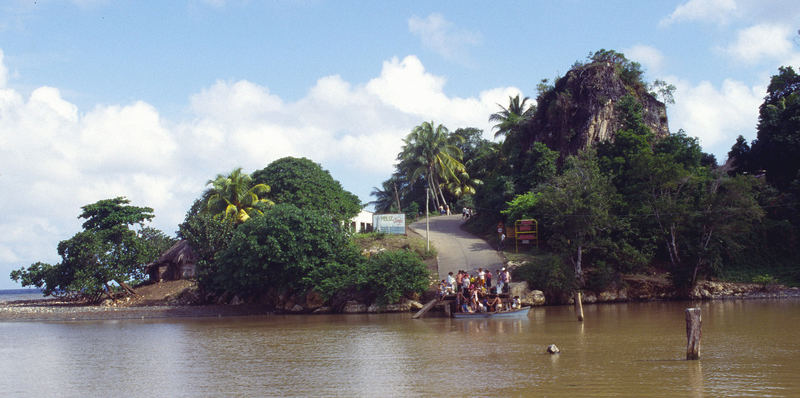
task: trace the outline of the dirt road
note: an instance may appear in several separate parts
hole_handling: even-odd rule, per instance
[[[462,219],[460,215],[438,216],[430,218],[430,236],[431,242],[436,248],[438,252],[439,274],[439,279],[444,279],[449,271],[455,273],[460,269],[471,271],[479,267],[488,268],[493,271],[500,268],[503,263],[503,258],[489,245],[483,240],[461,229]],[[410,225],[410,228],[424,237],[426,236],[426,223],[423,219]]]

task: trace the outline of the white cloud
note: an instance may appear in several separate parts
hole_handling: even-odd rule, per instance
[[[725,52],[736,59],[748,63],[755,63],[764,59],[777,59],[782,60],[790,56],[794,49],[790,38],[796,33],[790,26],[782,24],[769,24],[765,23],[752,26],[737,32],[735,41],[725,48]]]
[[[725,79],[719,89],[706,80],[695,85],[674,77],[667,78],[676,85],[675,104],[668,109],[671,130],[684,129],[688,135],[698,137],[703,148],[707,152],[715,154],[720,162],[724,162],[728,151],[740,134],[751,139],[755,137],[759,106],[763,101],[763,97],[766,91],[766,85],[750,87],[738,81]]]
[[[624,49],[623,51],[627,58],[639,62],[650,72],[654,74],[660,73],[663,67],[664,61],[664,56],[659,50],[651,46],[640,44],[638,44],[630,48]]]
[[[423,45],[446,58],[463,60],[466,55],[466,49],[471,46],[479,44],[482,39],[480,33],[457,29],[454,24],[446,20],[441,14],[433,13],[425,18],[420,18],[416,16],[411,17],[408,21],[408,28],[411,33],[419,37]]]
[[[668,17],[661,20],[660,23],[663,26],[677,22],[688,21],[707,21],[722,24],[726,23],[736,14],[739,9],[735,0],[690,0],[678,6]]]
[[[483,128],[487,137],[492,135],[487,117],[521,90],[513,87],[491,88],[470,97],[451,97],[444,92],[446,80],[427,71],[415,56],[385,61],[378,76],[363,83],[350,83],[335,75],[320,78],[301,99],[289,103],[271,92],[267,87],[245,80],[230,82],[218,81],[188,98],[189,118],[167,121],[153,105],[140,101],[124,104],[100,104],[85,112],[64,98],[56,87],[37,87],[28,96],[0,85],[0,183],[7,195],[0,195],[0,231],[0,278],[14,268],[38,261],[57,262],[55,245],[80,230],[80,220],[76,219],[82,205],[113,196],[127,196],[135,205],[155,208],[154,226],[172,234],[193,200],[201,194],[207,180],[241,165],[248,173],[284,156],[304,156],[347,175],[334,175],[336,179],[356,181],[347,187],[368,201],[367,192],[390,174],[404,136],[421,121],[432,120],[452,128],[473,127]],[[11,283],[0,279],[0,289]],[[6,68],[0,61],[0,72]]]

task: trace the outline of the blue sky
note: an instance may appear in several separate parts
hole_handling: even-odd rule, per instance
[[[16,287],[7,277],[10,270],[38,261],[57,262],[56,243],[78,232],[80,205],[119,195],[155,209],[154,226],[172,234],[207,180],[240,166],[251,172],[283,156],[306,156],[318,162],[365,202],[370,201],[369,191],[389,176],[403,137],[420,122],[430,119],[454,129],[471,126],[493,135],[487,117],[516,93],[534,97],[537,82],[564,74],[575,61],[600,48],[615,49],[644,65],[647,80],[663,79],[677,86],[676,103],[668,107],[670,129],[699,137],[703,148],[722,161],[738,134],[754,139],[757,111],[770,76],[782,65],[800,66],[800,9],[793,1],[719,0],[659,1],[537,1],[501,2],[467,1],[438,2],[199,0],[172,1],[12,0],[0,4],[0,206],[0,288]]]

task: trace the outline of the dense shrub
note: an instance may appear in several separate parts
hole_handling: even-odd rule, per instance
[[[519,279],[528,282],[531,289],[541,289],[549,299],[562,296],[568,294],[576,288],[576,283],[574,271],[571,265],[566,264],[559,256],[553,255],[543,255],[536,258],[514,270],[513,275],[514,279]]]
[[[381,305],[396,303],[404,296],[414,293],[423,293],[431,284],[431,275],[419,256],[412,252],[405,250],[387,250],[374,255],[367,261],[364,279],[365,287],[376,295],[376,302]]]
[[[260,216],[253,217],[236,229],[228,246],[219,253],[208,273],[204,275],[206,285],[218,291],[235,292],[245,297],[251,297],[266,292],[271,288],[304,291],[313,289],[326,298],[357,283],[363,258],[334,221],[324,214],[308,209],[300,209],[290,204],[277,204]]]

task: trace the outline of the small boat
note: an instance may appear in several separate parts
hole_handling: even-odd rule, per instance
[[[526,318],[531,307],[527,306],[521,308],[504,311],[490,312],[476,312],[472,313],[464,312],[456,312],[452,313],[452,318],[463,319],[473,319],[496,318]]]

